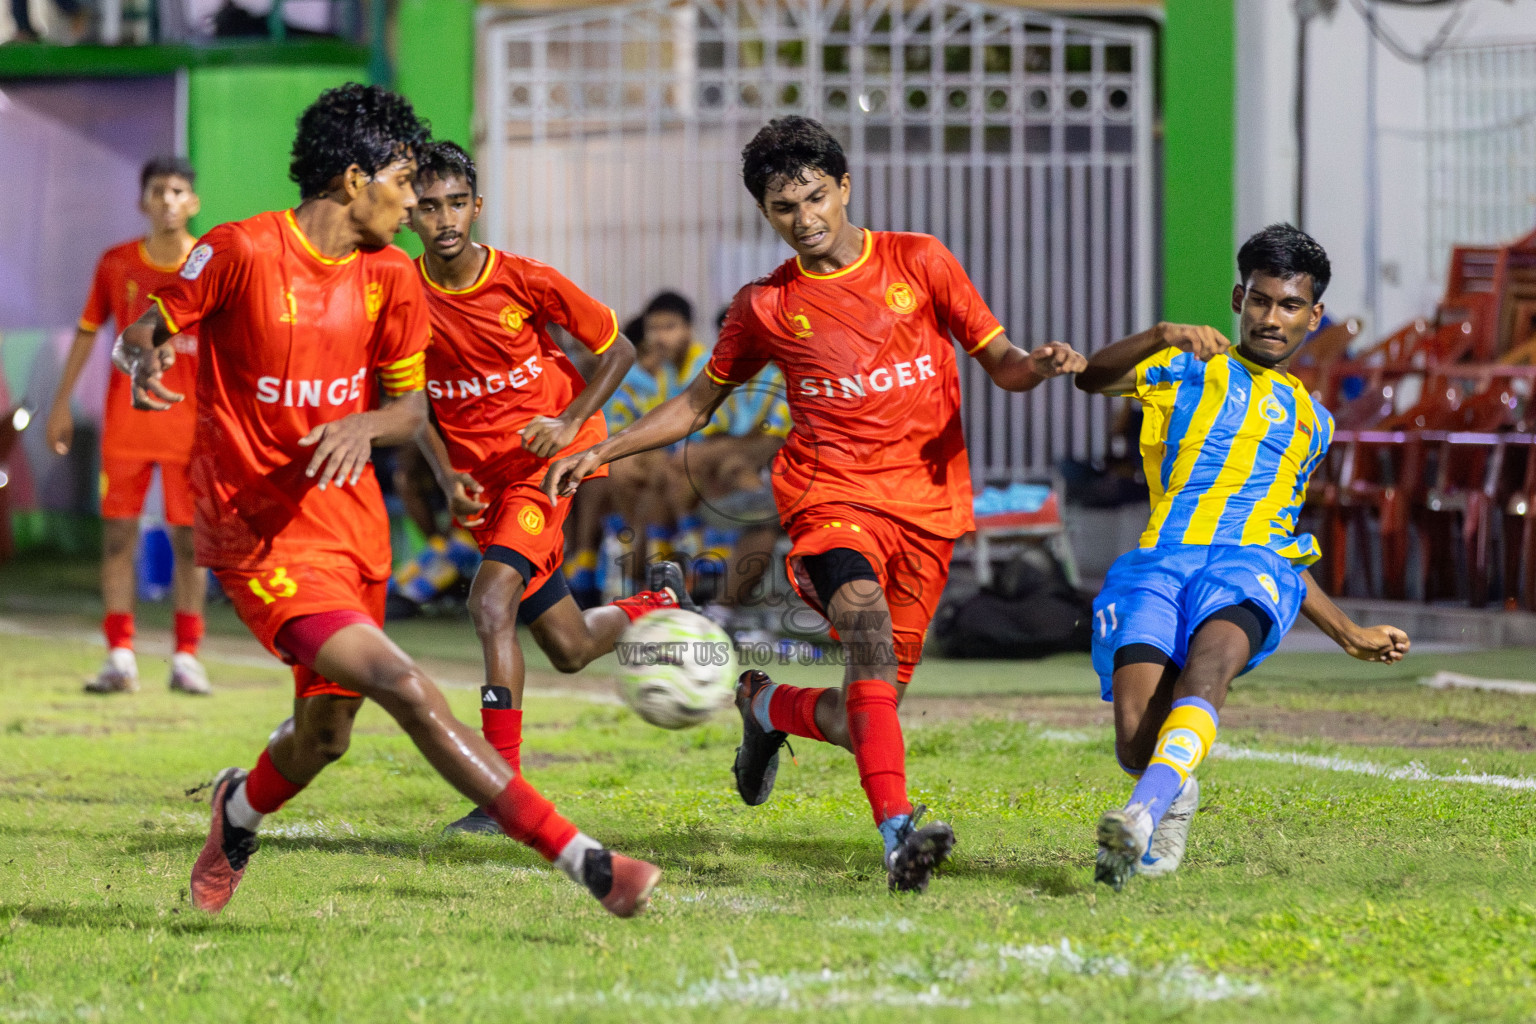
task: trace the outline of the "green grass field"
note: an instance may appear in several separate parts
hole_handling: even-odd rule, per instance
[[[1240,753],[1315,755],[1305,765],[1220,756],[1201,769],[1206,800],[1184,869],[1168,880],[1136,880],[1120,895],[1091,884],[1094,821],[1127,793],[1085,657],[1034,664],[929,663],[908,713],[909,774],[915,795],[957,828],[956,858],[923,897],[888,895],[867,808],[847,753],[805,742],[766,807],[743,808],[731,789],[732,715],[687,733],[658,732],[611,702],[601,671],[566,681],[540,673],[533,682],[568,695],[530,697],[525,755],[531,779],[588,831],[623,850],[659,861],[667,872],[649,917],[619,922],[530,853],[503,839],[439,837],[441,826],[465,808],[376,708],[364,709],[351,753],[275,817],[237,897],[220,918],[203,917],[186,903],[187,873],[206,832],[206,794],[185,795],[227,764],[249,765],[292,696],[287,674],[241,656],[252,644],[222,639],[212,700],[174,697],[163,689],[163,659],[141,655],[146,689],[134,698],[90,698],[78,689],[100,660],[75,583],[65,574],[44,593],[4,598],[0,614],[0,1021],[386,1021],[1051,1020],[1350,1021],[1528,1020],[1536,1015],[1536,866],[1531,792],[1427,776],[1536,777],[1535,703],[1512,695],[1428,691],[1414,680],[1438,668],[1530,679],[1534,651],[1413,657],[1391,670],[1356,664],[1339,655],[1280,655],[1244,682],[1231,701],[1222,738]],[[407,647],[471,682],[477,671],[468,624],[437,621],[399,630]],[[473,722],[477,695],[465,687],[450,691],[456,710]],[[792,668],[785,677],[829,679],[832,670]]]

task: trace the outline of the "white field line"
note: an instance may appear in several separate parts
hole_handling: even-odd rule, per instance
[[[1430,782],[1475,785],[1524,791],[1536,790],[1536,777],[1508,776],[1485,773],[1460,773],[1447,775],[1432,773],[1417,763],[1394,767],[1328,755],[1314,755],[1297,752],[1269,751],[1218,743],[1212,748],[1212,756],[1223,759],[1258,761],[1370,776],[1395,781]]]
[[[1469,689],[1525,695],[1536,695],[1536,682],[1482,678],[1448,671],[1441,671],[1432,676],[1419,679],[1421,684],[1436,689]]]
[[[712,977],[692,979],[680,973],[673,988],[639,989],[625,985],[593,991],[564,993],[550,1000],[555,1005],[643,1006],[652,1008],[733,1007],[812,1009],[849,1005],[972,1007],[1033,1001],[1017,984],[1012,992],[972,996],[970,991],[995,988],[997,979],[1025,975],[1042,978],[1069,976],[1121,979],[1149,988],[1163,999],[1195,1004],[1263,995],[1262,986],[1203,971],[1185,962],[1142,969],[1119,956],[1090,954],[1075,950],[1066,938],[1056,945],[977,945],[974,955],[936,964],[930,960],[895,959],[852,970],[764,972],[739,964],[732,950],[726,949],[726,960]],[[1040,1000],[1060,1001],[1058,992],[1039,995]],[[846,926],[855,924],[846,919],[837,923]]]

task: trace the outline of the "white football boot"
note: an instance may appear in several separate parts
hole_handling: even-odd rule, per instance
[[[195,655],[185,652],[175,652],[172,657],[169,687],[171,691],[194,695],[211,695],[212,689],[205,669]]]
[[[1148,852],[1140,859],[1135,870],[1139,876],[1158,877],[1174,872],[1180,865],[1185,855],[1192,820],[1198,810],[1200,797],[1198,780],[1191,774],[1152,834]]]
[[[110,649],[106,660],[93,681],[86,683],[84,688],[86,692],[99,694],[128,693],[138,692],[139,687],[138,670],[134,651],[128,648],[119,647]]]
[[[1126,807],[1107,810],[1100,820],[1097,831],[1098,849],[1096,858],[1095,881],[1108,884],[1119,892],[1147,850],[1154,829],[1145,804],[1135,803]]]

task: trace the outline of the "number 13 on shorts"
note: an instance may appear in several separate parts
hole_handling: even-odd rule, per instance
[[[291,598],[296,594],[298,587],[297,582],[290,577],[285,567],[277,567],[265,581],[255,578],[248,580],[249,589],[266,605],[270,605],[280,598]]]

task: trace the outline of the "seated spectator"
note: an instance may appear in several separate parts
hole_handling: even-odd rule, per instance
[[[641,453],[610,465],[610,477],[586,482],[581,490],[587,494],[574,511],[575,554],[567,561],[571,568],[570,585],[580,604],[596,600],[597,554],[602,538],[602,524],[608,516],[618,514],[632,532],[626,566],[601,566],[601,573],[620,572],[634,583],[641,583],[648,558],[670,558],[679,518],[689,503],[679,492],[666,450]],[[652,298],[639,318],[625,327],[625,333],[634,343],[638,354],[634,365],[604,409],[610,431],[619,430],[685,388],[702,369],[709,350],[693,336],[693,305],[675,292],[662,292]]]

